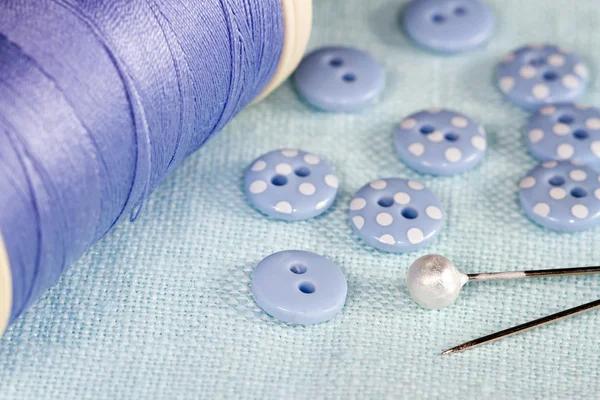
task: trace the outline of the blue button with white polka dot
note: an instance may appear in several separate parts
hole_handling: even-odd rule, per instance
[[[450,110],[431,109],[413,114],[401,121],[395,129],[394,142],[397,156],[410,167],[420,172],[438,175],[452,175],[461,173],[476,166],[483,160],[487,145],[485,129],[470,118],[464,115]]]
[[[575,162],[586,164],[600,164],[600,111],[596,108],[581,104],[561,104],[557,105],[549,105],[542,107],[535,113],[531,117],[528,124],[528,138],[527,142],[531,153],[537,158],[543,161],[556,159],[561,160],[571,160]]]
[[[352,112],[357,111],[375,102],[379,97],[385,85],[385,76],[382,67],[368,53],[349,47],[326,47],[314,51],[304,57],[294,75],[295,86],[300,96],[313,106],[326,111],[343,112]]]
[[[334,174],[329,164],[315,155],[298,149],[281,149],[264,154],[255,160],[246,171],[245,178],[245,192],[251,203],[260,211],[272,217],[285,220],[301,220],[316,216],[326,211],[332,204],[337,193],[338,179]]]
[[[545,45],[541,44],[523,47],[507,54],[499,65],[497,72],[497,85],[509,101],[525,109],[536,109],[546,104],[553,103],[564,103],[573,102],[585,92],[589,82],[588,69],[579,56],[554,45]]]
[[[282,321],[293,324],[315,324],[329,320],[339,313],[344,306],[347,294],[347,284],[345,276],[339,267],[331,261],[320,255],[305,251],[292,250],[279,252],[268,256],[257,265],[252,275],[252,293],[257,304],[268,314]]]
[[[427,245],[436,237],[440,230],[444,213],[441,203],[432,192],[419,182],[398,178],[389,178],[371,182],[360,189],[355,195],[350,204],[349,218],[350,224],[359,237],[372,246],[378,249],[396,253],[414,251]]]
[[[520,182],[520,201],[523,209],[530,219],[539,224],[552,230],[567,231],[578,231],[590,228],[600,222],[600,177],[597,172],[586,166],[565,161],[546,161],[530,171]]]
[[[453,53],[466,51],[481,46],[490,38],[494,28],[494,22],[492,12],[486,4],[478,0],[416,0],[409,3],[403,13],[403,25],[406,32],[414,41],[422,46],[435,51],[446,53]]]

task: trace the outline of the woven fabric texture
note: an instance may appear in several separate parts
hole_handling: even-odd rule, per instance
[[[397,24],[399,11],[405,2],[384,0],[316,1],[311,48],[328,44],[345,44],[368,50],[385,68],[388,84],[380,103],[356,115],[332,114],[312,110],[298,99],[289,81],[259,105],[249,108],[173,174],[153,193],[137,223],[123,223],[82,258],[44,298],[9,329],[0,343],[0,399],[167,399],[226,398],[297,399],[332,398],[471,398],[488,399],[597,398],[600,387],[597,370],[600,364],[600,313],[592,312],[457,355],[440,357],[441,350],[491,332],[599,298],[600,280],[597,276],[467,284],[455,305],[437,312],[421,309],[410,300],[404,281],[409,263],[425,253],[440,253],[450,258],[465,272],[494,271],[591,265],[600,262],[600,228],[576,234],[551,233],[528,221],[518,203],[518,181],[536,162],[525,150],[524,127],[529,114],[506,103],[493,84],[494,66],[507,51],[530,42],[554,42],[581,54],[592,69],[592,84],[583,101],[600,107],[600,83],[595,72],[600,62],[600,9],[596,0],[488,0],[497,17],[497,30],[487,48],[452,57],[430,54],[409,43]],[[333,321],[313,326],[289,326],[264,314],[251,299],[250,283],[253,266],[265,256],[284,249],[304,249],[325,255],[341,266],[348,279],[349,292],[345,308]],[[388,254],[369,248],[353,234],[346,219],[351,195],[366,182],[381,177],[405,177],[423,182],[439,196],[448,214],[441,235],[430,247],[414,253]],[[250,207],[242,192],[243,169],[259,154],[282,147],[298,147],[326,158],[340,176],[340,194],[331,211],[308,221],[289,223],[268,219]],[[401,118],[421,108],[446,107],[462,111],[485,125],[489,135],[489,150],[483,165],[463,175],[447,178],[420,175],[407,168],[393,153],[392,128]]]

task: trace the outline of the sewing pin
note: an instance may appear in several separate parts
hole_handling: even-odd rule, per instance
[[[516,326],[464,343],[449,349],[442,352],[441,355],[445,355],[460,352],[513,335],[540,326],[548,324],[600,307],[600,299],[544,317]]]
[[[409,268],[407,276],[407,287],[414,301],[423,307],[433,309],[443,308],[453,303],[458,296],[462,288],[467,282],[476,281],[505,280],[529,278],[555,277],[577,275],[600,274],[600,266],[555,269],[533,270],[501,272],[466,274],[460,272],[450,260],[440,255],[426,255],[416,260]]]

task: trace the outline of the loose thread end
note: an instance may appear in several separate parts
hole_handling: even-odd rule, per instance
[[[144,198],[142,198],[139,202],[135,204],[130,213],[130,222],[134,222],[137,220],[141,213],[144,203]]]

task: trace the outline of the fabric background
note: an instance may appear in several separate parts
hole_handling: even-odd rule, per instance
[[[356,115],[331,114],[314,111],[298,100],[289,81],[261,104],[245,110],[220,134],[165,181],[149,201],[137,223],[124,222],[86,255],[40,302],[12,326],[0,342],[0,399],[43,399],[344,398],[598,398],[600,312],[592,312],[457,355],[439,357],[440,351],[463,341],[599,298],[600,278],[595,276],[467,285],[455,305],[439,311],[422,310],[411,301],[403,281],[411,261],[426,253],[440,253],[450,258],[465,272],[594,265],[600,261],[600,228],[577,234],[551,233],[531,223],[518,206],[517,182],[536,162],[526,152],[523,133],[528,114],[506,103],[492,84],[494,67],[503,54],[521,44],[544,41],[560,44],[583,55],[593,72],[591,87],[584,101],[600,107],[600,86],[595,73],[600,62],[600,10],[597,0],[489,0],[497,16],[497,31],[486,49],[451,57],[430,54],[411,45],[397,26],[398,11],[406,1],[316,0],[311,48],[327,44],[346,44],[369,50],[385,67],[388,85],[380,103]],[[339,264],[348,278],[349,292],[344,312],[328,323],[307,327],[285,325],[264,314],[253,302],[249,288],[253,266],[266,255],[284,249],[304,249],[323,254]],[[348,205],[354,191],[372,179],[398,176],[422,181],[439,196],[448,214],[439,240],[420,252],[398,255],[382,253],[365,245],[352,233],[347,222]],[[331,211],[317,218],[292,224],[268,219],[250,207],[241,191],[243,170],[259,154],[282,147],[298,147],[320,155],[332,164],[340,179],[340,194]],[[416,174],[396,159],[392,146],[392,128],[404,115],[434,105],[463,111],[486,126],[490,139],[488,156],[479,169],[448,179]]]

